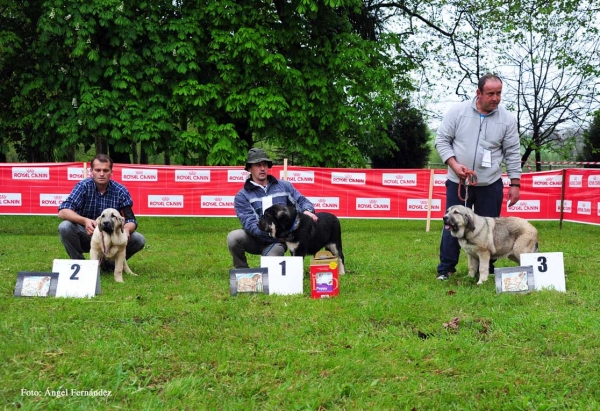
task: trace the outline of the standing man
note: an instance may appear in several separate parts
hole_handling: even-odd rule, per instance
[[[245,170],[249,172],[248,178],[243,187],[235,196],[234,203],[236,214],[242,225],[242,229],[237,229],[230,232],[227,237],[227,243],[229,251],[233,259],[233,267],[238,268],[249,268],[246,253],[268,256],[283,256],[286,250],[286,244],[279,241],[258,228],[258,222],[264,211],[273,204],[294,205],[300,212],[304,212],[316,221],[313,204],[303,196],[287,181],[279,180],[268,174],[268,169],[272,167],[273,163],[267,156],[264,150],[257,148],[251,148],[247,155]]]
[[[448,165],[448,178],[446,182],[446,209],[454,205],[465,205],[481,216],[500,217],[503,199],[502,162],[504,162],[510,182],[507,199],[510,206],[518,202],[520,194],[521,160],[519,135],[515,118],[503,107],[498,106],[501,100],[502,82],[498,76],[487,74],[479,79],[475,98],[458,104],[450,109],[444,118],[437,132],[435,146],[443,162]],[[457,239],[451,236],[450,231],[443,229],[440,247],[440,262],[437,268],[437,280],[447,280],[456,270],[460,252],[460,246]],[[493,273],[493,266],[490,262],[490,273]]]
[[[126,250],[126,258],[128,259],[143,248],[145,244],[145,237],[136,231],[137,223],[132,208],[133,202],[129,192],[124,186],[110,179],[113,171],[113,160],[105,154],[98,154],[91,162],[92,178],[87,178],[77,183],[68,197],[59,207],[57,216],[63,220],[58,227],[59,237],[71,259],[85,259],[82,253],[90,251],[91,237],[96,226],[96,220],[105,208],[113,208],[119,210],[125,219],[124,230],[128,237],[128,242]],[[109,270],[113,267],[104,267]]]

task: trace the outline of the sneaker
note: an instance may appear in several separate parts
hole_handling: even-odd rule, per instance
[[[445,281],[449,279],[451,274],[454,274],[454,272],[444,271],[440,272],[439,272],[437,277],[436,279],[441,281]]]

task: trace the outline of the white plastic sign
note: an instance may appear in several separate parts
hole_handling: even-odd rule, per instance
[[[535,290],[549,289],[553,289],[557,291],[566,292],[563,255],[563,252],[550,252],[548,253],[531,253],[521,254],[520,259],[520,266],[533,266]]]
[[[279,256],[275,257],[271,256],[261,256],[261,267],[268,267],[269,289],[269,294],[278,294],[282,295],[299,294],[303,293],[303,257]]]
[[[56,297],[92,297],[100,293],[100,274],[97,260],[78,260],[56,259],[53,262],[53,267],[52,271],[59,273],[56,292]]]

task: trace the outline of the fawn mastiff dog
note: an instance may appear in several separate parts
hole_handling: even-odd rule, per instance
[[[96,225],[91,239],[90,260],[105,260],[114,261],[115,265],[114,274],[114,278],[116,282],[124,282],[122,275],[123,270],[130,275],[135,275],[129,267],[126,258],[126,248],[128,240],[128,236],[123,229],[125,219],[121,215],[118,210],[111,208],[106,208],[96,220]]]

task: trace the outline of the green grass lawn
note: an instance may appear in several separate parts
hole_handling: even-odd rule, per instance
[[[111,273],[101,275],[102,294],[91,299],[15,298],[13,293],[18,271],[51,271],[53,258],[68,258],[57,236],[57,217],[0,216],[0,397],[4,409],[45,410],[491,410],[600,410],[600,298],[598,277],[600,273],[599,227],[572,223],[532,222],[540,231],[540,250],[564,252],[567,292],[539,291],[528,294],[496,294],[493,275],[482,287],[466,275],[466,256],[462,255],[457,274],[447,282],[435,281],[441,221],[435,221],[427,233],[424,221],[342,219],[347,274],[341,278],[338,298],[311,300],[308,277],[305,273],[304,296],[229,295],[229,271],[231,260],[224,241],[229,230],[240,227],[236,218],[140,218],[140,231],[147,237],[147,248],[128,261],[139,278],[124,274],[125,284],[115,283]],[[443,326],[458,316],[458,329]],[[502,259],[496,267],[516,265]],[[252,256],[249,262],[258,267],[259,256]]]

